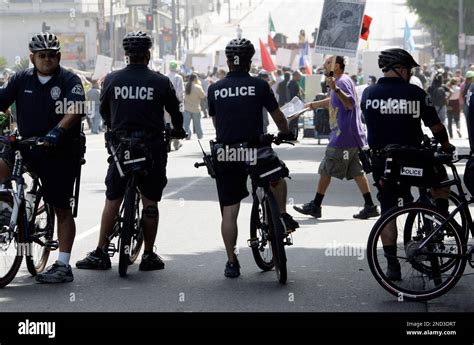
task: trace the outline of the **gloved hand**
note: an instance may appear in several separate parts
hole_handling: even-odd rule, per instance
[[[45,137],[45,142],[49,144],[51,146],[55,146],[59,145],[63,136],[66,131],[64,128],[58,126],[49,131]]]
[[[173,128],[171,131],[171,137],[177,139],[183,139],[187,137],[187,135],[186,131],[182,128]]]
[[[441,146],[441,151],[445,153],[450,154],[454,153],[456,151],[456,147],[453,145],[449,143],[446,145]]]
[[[295,135],[291,132],[287,133],[279,132],[277,136],[277,138],[281,141],[294,141],[296,140]]]

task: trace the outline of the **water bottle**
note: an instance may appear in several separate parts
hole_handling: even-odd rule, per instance
[[[32,220],[33,212],[35,204],[36,196],[35,194],[31,192],[27,192],[25,196],[25,204],[27,215],[28,222],[30,222]]]

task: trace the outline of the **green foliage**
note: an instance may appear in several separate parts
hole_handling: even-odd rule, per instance
[[[417,14],[422,22],[439,35],[443,46],[446,53],[458,53],[459,18],[458,11],[458,0],[407,0],[408,7]],[[474,16],[474,0],[464,0],[464,30],[467,35],[474,35],[474,22],[472,19]]]
[[[7,67],[7,59],[5,57],[1,56],[0,57],[0,70],[5,69],[3,68]]]
[[[30,61],[29,57],[23,57],[18,64],[16,64],[11,68],[16,72],[18,72],[28,68],[29,67],[29,63]]]

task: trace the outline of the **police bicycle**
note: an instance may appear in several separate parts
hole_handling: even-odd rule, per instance
[[[287,261],[285,247],[293,244],[291,234],[287,230],[284,222],[280,214],[278,205],[270,186],[280,178],[289,177],[289,171],[285,165],[278,157],[271,147],[272,143],[277,145],[284,144],[295,145],[291,142],[284,141],[273,135],[268,134],[260,136],[259,140],[255,164],[249,164],[248,170],[252,183],[252,194],[253,200],[250,221],[250,238],[247,243],[251,249],[255,261],[258,267],[264,271],[269,271],[274,268],[279,282],[284,285],[287,280]],[[211,177],[215,178],[214,164],[212,156],[208,155],[203,150],[204,158],[202,163],[195,163],[196,168],[206,166]],[[239,148],[250,148],[254,145],[242,143]],[[211,141],[211,151],[215,152],[217,144]]]
[[[58,241],[53,239],[54,231],[54,211],[52,206],[44,201],[42,187],[38,177],[32,172],[28,172],[24,164],[21,149],[42,146],[44,142],[43,138],[32,137],[34,138],[23,139],[17,134],[0,137],[0,142],[3,146],[2,150],[13,150],[15,157],[11,176],[5,180],[0,189],[0,210],[2,219],[0,233],[0,288],[8,285],[15,277],[21,265],[24,255],[29,273],[34,276],[43,271],[47,263],[50,251],[58,249]],[[27,173],[32,181],[29,190],[27,185],[25,173]]]
[[[454,210],[447,215],[433,205],[428,203],[423,200],[392,209],[378,220],[372,229],[368,240],[367,249],[368,262],[372,273],[379,284],[390,293],[396,296],[401,300],[409,300],[424,301],[434,299],[448,292],[460,279],[465,269],[467,262],[474,268],[473,255],[473,247],[469,243],[469,232],[474,238],[474,228],[468,205],[474,203],[474,199],[467,200],[455,163],[463,159],[470,159],[471,155],[432,154],[435,162],[445,164],[452,170],[453,178],[442,182],[439,187],[457,186],[458,194],[451,193],[457,197],[451,201],[456,203]],[[389,279],[384,270],[387,266],[389,257],[383,250],[382,238],[390,227],[396,232],[397,244],[397,251],[396,258],[400,264],[401,280],[394,281]],[[427,188],[420,188],[421,192]]]

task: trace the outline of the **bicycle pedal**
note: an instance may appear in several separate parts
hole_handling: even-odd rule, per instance
[[[250,239],[246,242],[248,242],[248,246],[252,248],[258,248],[259,246],[259,241],[256,237],[255,239]]]
[[[113,257],[118,251],[118,250],[115,245],[115,243],[110,242],[105,246],[104,251],[109,257]]]
[[[45,247],[49,249],[49,250],[53,250],[53,251],[58,249],[59,248],[59,244],[57,240],[47,240],[45,243]]]

